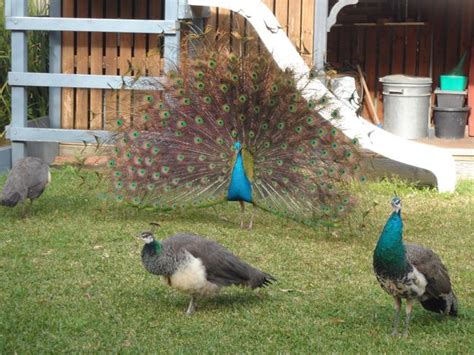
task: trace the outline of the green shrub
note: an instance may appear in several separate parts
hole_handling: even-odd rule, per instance
[[[7,85],[7,74],[10,67],[10,60],[11,56],[10,45],[10,33],[5,30],[4,5],[3,0],[0,0],[0,132],[3,132],[4,126],[9,123],[10,115],[10,89]]]

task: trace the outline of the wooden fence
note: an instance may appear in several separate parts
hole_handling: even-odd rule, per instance
[[[64,32],[62,39],[62,73],[120,75],[145,75],[156,76],[160,75],[162,66],[162,37],[156,35],[140,34],[92,33],[82,32],[78,33]],[[127,117],[131,112],[133,105],[133,92],[128,91],[118,92],[111,90],[89,89],[62,89],[62,128],[92,129],[107,129],[109,124],[113,120],[119,111]],[[151,0],[95,0],[91,1],[77,0],[62,0],[62,17],[142,19],[163,19],[163,5],[161,1]]]
[[[375,99],[380,117],[383,112],[378,78],[391,74],[401,74],[425,76],[432,76],[434,81],[433,87],[439,86],[439,75],[454,67],[464,50],[468,48],[474,35],[474,0],[360,0],[358,5],[344,8],[338,17],[338,23],[330,32],[328,38],[328,62],[333,66],[354,66],[359,63],[365,72],[371,94]],[[155,35],[131,34],[64,33],[63,37],[62,62],[64,73],[116,74],[120,75],[142,73],[159,74],[161,67],[161,39]],[[118,111],[129,112],[133,106],[133,93],[117,93],[105,90],[63,89],[62,124],[64,128],[75,128],[106,129],[109,121]],[[162,0],[62,0],[64,17],[148,18],[161,20],[163,12]],[[311,66],[313,49],[314,0],[262,0],[274,13],[307,63]],[[252,29],[240,17],[227,10],[213,8],[207,23],[218,30],[227,31],[243,31],[248,35],[253,35]]]
[[[301,54],[309,66],[312,62],[313,48],[314,0],[262,0],[273,12],[290,39]],[[206,23],[220,31],[232,31],[236,30],[244,32],[248,35],[253,35],[252,29],[247,26],[239,15],[234,14],[227,9],[211,8],[211,16]]]

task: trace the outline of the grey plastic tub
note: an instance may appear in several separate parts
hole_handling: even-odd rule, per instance
[[[470,111],[470,107],[455,108],[435,107],[434,108],[435,136],[439,138],[458,139],[463,138],[465,134],[465,130],[467,121],[467,117]]]
[[[416,77],[401,75],[390,75],[379,79],[383,86],[384,118],[384,129],[390,132],[408,139],[413,139],[428,137],[428,126],[430,114],[432,83],[432,79],[428,77]]]
[[[460,108],[464,107],[467,95],[467,90],[463,91],[448,91],[437,88],[434,92],[436,96],[437,106],[440,107],[456,108]]]

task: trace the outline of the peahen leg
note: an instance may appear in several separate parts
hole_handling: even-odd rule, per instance
[[[244,219],[245,205],[243,201],[239,201],[241,209],[240,227],[242,230],[244,227]]]
[[[22,217],[23,219],[27,217],[29,215],[29,211],[30,211],[32,207],[33,201],[34,200],[30,199],[29,200],[28,204],[25,200],[22,205]]]
[[[408,336],[409,324],[413,307],[414,303],[414,299],[407,299],[406,308],[406,312],[405,327],[404,331],[403,336],[406,337]]]
[[[253,204],[252,213],[251,212],[251,217],[248,228],[250,230],[252,230],[254,217],[255,213],[256,206],[254,205],[256,204]]]
[[[191,316],[194,312],[196,307],[195,304],[194,296],[191,296],[191,298],[188,308],[187,307],[186,315]]]
[[[393,323],[393,329],[391,335],[393,336],[397,336],[398,334],[398,330],[400,318],[401,304],[401,298],[397,297],[394,297],[395,305],[395,313]]]

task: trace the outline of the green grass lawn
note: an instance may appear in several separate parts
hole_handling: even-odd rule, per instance
[[[354,193],[359,196],[359,206],[347,221],[334,228],[316,230],[262,213],[257,213],[253,232],[239,230],[239,204],[231,203],[217,210],[206,209],[173,214],[162,214],[114,204],[99,198],[105,187],[97,184],[96,174],[78,173],[71,167],[53,170],[53,184],[35,204],[26,219],[21,218],[21,208],[0,208],[0,353],[115,352],[159,352],[182,353],[200,352],[297,353],[336,352],[340,353],[419,352],[472,352],[474,348],[474,265],[472,257],[474,249],[474,182],[461,182],[455,194],[443,194],[401,183],[368,183]],[[404,202],[405,239],[431,247],[440,255],[449,269],[460,303],[460,317],[449,319],[425,311],[416,304],[410,338],[391,338],[392,300],[377,284],[371,268],[372,251],[382,228],[391,210],[389,203],[395,189]],[[279,281],[269,288],[255,291],[234,287],[228,288],[215,298],[199,302],[197,311],[191,318],[184,315],[189,298],[162,285],[157,277],[147,273],[141,265],[140,252],[142,245],[134,236],[149,227],[149,222],[160,222],[157,236],[164,237],[182,231],[189,231],[217,240],[250,263],[274,275]],[[79,175],[86,175],[84,184]],[[6,179],[1,176],[0,187]]]

